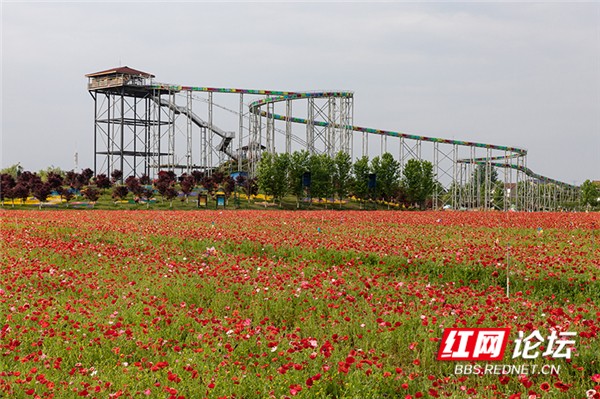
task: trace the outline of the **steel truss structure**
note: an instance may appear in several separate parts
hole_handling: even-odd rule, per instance
[[[340,151],[357,157],[391,152],[403,168],[409,158],[432,162],[433,172],[439,184],[434,188],[432,208],[542,211],[559,209],[561,204],[578,201],[579,187],[537,174],[527,167],[527,150],[520,148],[415,135],[354,125],[353,91],[326,91],[302,92],[185,86],[156,83],[153,75],[125,67],[88,74],[88,89],[94,101],[94,172],[108,174],[119,168],[126,176],[145,174],[152,177],[160,170],[176,170],[189,173],[193,170],[201,170],[209,174],[217,167],[227,162],[231,171],[245,171],[252,175],[263,152],[291,152],[301,150],[333,156]],[[378,135],[380,140],[379,147],[373,142]]]

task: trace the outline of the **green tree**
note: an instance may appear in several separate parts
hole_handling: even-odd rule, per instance
[[[275,189],[275,197],[278,198],[280,206],[283,198],[289,191],[289,186],[288,177],[290,162],[291,162],[290,155],[286,153],[282,153],[275,156],[274,165],[274,171],[275,173],[274,177]]]
[[[489,207],[491,203],[486,203],[486,198],[494,204],[493,198],[495,185],[498,181],[498,177],[496,168],[490,165],[487,171],[488,165],[484,163],[478,164],[473,172],[472,179],[472,183],[475,188],[479,204]],[[490,192],[486,192],[488,188]]]
[[[407,196],[410,202],[419,204],[420,207],[423,208],[427,199],[430,197],[433,192],[435,183],[433,171],[433,166],[431,162],[422,160],[410,159],[406,164],[403,171],[403,178],[402,183],[406,191]]]
[[[311,185],[310,190],[312,198],[328,198],[332,197],[333,193],[332,174],[333,176],[334,163],[333,159],[327,154],[314,154],[310,156],[309,161],[311,176]]]
[[[379,156],[375,156],[371,161],[370,166],[370,170],[372,174],[375,174],[375,178],[376,182],[374,189],[371,189],[370,193],[371,197],[372,198],[376,199],[380,199],[381,197],[381,193],[379,181],[379,177],[378,172],[380,172],[381,166],[381,160]]]
[[[600,189],[593,183],[588,179],[581,186],[581,201],[584,206],[596,206],[598,203],[598,199],[600,196]]]
[[[273,154],[265,152],[263,153],[257,169],[257,175],[259,188],[267,195],[273,196],[274,200],[278,200],[281,207],[282,198],[286,195],[288,188],[288,183],[287,179],[290,160],[289,154]]]
[[[494,208],[500,210],[505,210],[504,207],[504,200],[505,194],[504,183],[501,181],[497,181],[494,186],[493,191],[493,200],[492,198]]]
[[[351,180],[352,165],[351,156],[347,153],[341,151],[336,154],[333,160],[334,161],[333,180],[333,188],[340,201],[340,209],[342,206],[342,201],[347,197]]]
[[[487,164],[477,164],[477,166],[473,172],[473,182],[477,185],[482,186],[480,185],[485,185],[486,177],[486,172]],[[498,180],[498,175],[496,169],[492,166],[490,166],[489,178],[492,187]]]
[[[376,157],[372,160],[371,165],[372,172],[376,174],[377,181],[376,190],[378,196],[388,201],[391,200],[396,192],[400,182],[400,163],[394,159],[390,153],[385,153],[380,157],[382,158]]]
[[[273,154],[265,152],[263,153],[257,166],[256,172],[258,183],[259,189],[267,195],[273,195],[274,187],[273,181],[274,179],[274,165]]]
[[[368,184],[369,175],[371,172],[369,164],[369,160],[367,156],[363,156],[355,161],[353,165],[353,169],[354,179],[352,190],[354,196],[363,201],[367,198],[369,193]]]
[[[296,197],[296,205],[298,209],[300,205],[300,200],[304,195],[304,188],[302,180],[304,173],[309,171],[309,159],[310,155],[308,151],[304,150],[300,151],[296,151],[291,154],[288,175],[290,192]]]

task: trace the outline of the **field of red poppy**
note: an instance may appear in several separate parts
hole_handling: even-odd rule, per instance
[[[13,398],[367,398],[600,398],[600,351],[600,214],[547,213],[264,211],[45,211],[1,211],[2,257],[0,272],[0,397]],[[511,328],[505,356],[501,361],[437,361],[444,329],[451,328]],[[537,331],[545,340],[529,347],[531,356],[516,356],[516,341]],[[568,347],[552,350],[551,334],[572,333]]]

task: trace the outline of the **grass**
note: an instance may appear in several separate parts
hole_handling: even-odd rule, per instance
[[[131,199],[125,199],[129,202],[115,201],[111,196],[110,191],[106,190],[94,205],[92,209],[101,210],[193,210],[204,209],[208,210],[223,209],[229,210],[240,209],[246,209],[263,210],[267,209],[280,210],[294,210],[298,209],[309,210],[321,210],[325,209],[338,210],[388,210],[388,205],[381,201],[368,201],[364,202],[348,199],[343,204],[337,203],[326,203],[325,201],[301,202],[299,207],[294,196],[283,197],[281,204],[270,201],[265,201],[263,196],[250,199],[244,196],[236,203],[233,195],[227,200],[225,207],[217,207],[216,200],[209,197],[206,207],[198,207],[197,197],[191,196],[187,199],[177,198],[172,201],[163,200],[159,197],[150,203],[136,203]],[[68,205],[65,201],[61,204],[46,204],[41,207],[47,210],[53,209],[78,210],[92,208],[92,205],[75,205],[76,202],[90,203],[83,197],[79,196],[71,200]],[[7,200],[1,206],[6,209],[22,210],[26,209],[39,210],[39,203],[21,204],[19,200],[15,205]],[[399,209],[392,205],[391,209]]]

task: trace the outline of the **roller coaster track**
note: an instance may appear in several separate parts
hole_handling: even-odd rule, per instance
[[[210,129],[213,132],[222,138],[222,142],[219,146],[219,150],[223,152],[236,161],[236,156],[229,151],[228,147],[233,138],[231,134],[221,129],[217,126],[213,124],[209,125],[206,121],[202,120],[199,116],[189,110],[185,107],[179,106],[154,96],[153,100],[159,105],[170,109],[177,114],[182,114],[189,118],[193,123],[202,128]]]
[[[357,132],[361,132],[376,135],[402,138],[412,140],[446,144],[503,151],[507,155],[486,158],[458,159],[457,163],[468,163],[484,165],[488,164],[495,167],[517,170],[540,182],[554,184],[561,187],[577,189],[579,187],[538,174],[523,165],[509,163],[507,160],[527,156],[527,150],[522,148],[484,143],[415,135],[396,131],[377,129],[352,125],[346,126],[323,121],[309,121],[308,119],[269,113],[261,109],[265,105],[290,100],[296,100],[312,98],[353,97],[354,93],[347,91],[326,91],[304,92],[266,90],[183,86],[163,84],[155,84],[151,88],[160,90],[208,92],[257,95],[266,96],[266,98],[255,101],[248,105],[251,113],[276,120],[287,121],[300,124],[307,124],[311,123],[315,126],[341,128]],[[491,162],[501,160],[505,162]]]

